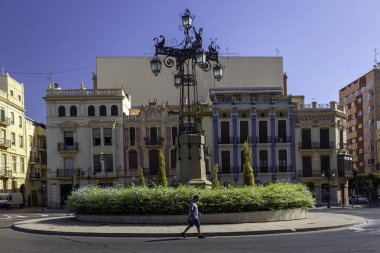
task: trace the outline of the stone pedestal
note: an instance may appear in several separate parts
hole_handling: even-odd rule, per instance
[[[197,134],[190,134],[188,135],[182,135],[178,136],[178,155],[176,175],[177,181],[184,184],[188,183],[192,185],[202,186],[207,187],[211,187],[211,182],[207,180],[206,175],[205,163],[204,156],[204,147],[205,139],[203,135]]]

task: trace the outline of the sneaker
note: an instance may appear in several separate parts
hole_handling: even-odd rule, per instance
[[[200,239],[202,239],[207,238],[202,234],[201,234],[197,237]]]
[[[186,235],[183,231],[180,235],[184,238],[186,238]]]

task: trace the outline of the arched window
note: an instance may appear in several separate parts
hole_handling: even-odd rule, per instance
[[[75,106],[71,106],[70,109],[70,117],[76,117],[77,115],[77,107]]]
[[[106,116],[107,115],[106,110],[106,106],[105,105],[101,105],[99,109],[99,115],[102,116]]]
[[[61,117],[65,117],[66,116],[65,113],[66,115],[65,111],[65,107],[63,106],[59,106],[58,111],[58,116]]]
[[[88,106],[88,116],[95,116],[95,107],[93,105],[89,105],[91,106]]]
[[[171,152],[171,168],[176,168],[176,160],[177,162],[176,153],[176,149],[172,149]]]
[[[129,162],[129,169],[137,169],[138,167],[138,154],[136,150],[131,150],[128,152]]]
[[[111,116],[117,116],[118,114],[118,109],[117,105],[112,105],[111,110]]]

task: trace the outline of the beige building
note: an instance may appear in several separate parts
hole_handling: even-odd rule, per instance
[[[299,181],[307,184],[311,191],[316,196],[317,205],[325,205],[330,202],[333,205],[348,205],[348,181],[352,176],[352,156],[348,154],[346,138],[346,113],[344,107],[337,105],[335,101],[328,104],[318,104],[314,102],[310,105],[304,104],[304,97],[297,97],[293,99],[297,104],[295,129],[296,135],[296,166]]]
[[[68,195],[74,187],[81,185],[96,184],[105,186],[124,183],[123,128],[123,116],[128,115],[130,107],[130,96],[124,93],[123,89],[85,89],[83,82],[78,89],[63,90],[56,84],[50,85],[44,98],[46,102],[46,135],[48,148],[47,153],[47,187],[48,207],[54,208],[65,205]]]
[[[94,88],[104,89],[111,88],[123,88],[125,92],[132,95],[132,106],[138,106],[146,103],[148,99],[168,102],[170,105],[179,105],[179,90],[174,87],[173,72],[176,68],[162,68],[160,75],[156,76],[152,73],[150,66],[150,58],[146,57],[98,57],[96,60],[96,67],[97,83]],[[209,88],[241,87],[279,87],[283,88],[284,84],[283,67],[283,57],[219,57],[221,63],[225,68],[223,77],[220,81],[216,81],[211,73],[198,70],[197,72],[198,94],[200,103],[209,101]]]

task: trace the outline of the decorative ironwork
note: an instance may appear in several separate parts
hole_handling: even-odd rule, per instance
[[[191,25],[195,17],[187,8],[184,13],[180,14],[183,24],[179,26],[179,30],[184,32],[184,38],[182,42],[178,44],[175,39],[171,42],[175,45],[170,46],[166,45],[166,38],[162,35],[154,38],[155,44],[155,56],[151,61],[152,72],[156,75],[160,72],[162,62],[166,67],[170,68],[175,66],[176,70],[174,77],[174,86],[180,89],[180,101],[179,124],[179,134],[201,134],[201,130],[199,106],[196,106],[195,112],[191,114],[186,112],[190,112],[190,108],[192,104],[199,105],[196,76],[196,66],[206,72],[213,69],[215,79],[220,80],[223,74],[223,66],[218,62],[219,48],[213,39],[208,47],[208,51],[202,49],[202,36],[203,28],[197,29]],[[163,57],[162,61],[159,56]],[[214,66],[211,62],[215,62]]]

